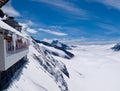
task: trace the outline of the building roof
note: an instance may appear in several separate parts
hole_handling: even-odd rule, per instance
[[[9,0],[0,0],[0,8],[6,4]]]
[[[2,28],[6,30],[8,30],[22,37],[27,38],[27,37],[15,29],[4,22],[0,20],[0,28]]]

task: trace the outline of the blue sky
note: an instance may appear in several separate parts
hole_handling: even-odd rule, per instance
[[[115,40],[120,38],[120,0],[13,0],[7,4],[3,9],[5,12],[16,17],[17,20],[20,21],[26,31],[32,36],[38,39],[43,39],[45,38],[50,39],[54,38],[81,39],[88,39],[95,40],[93,39],[100,40]]]

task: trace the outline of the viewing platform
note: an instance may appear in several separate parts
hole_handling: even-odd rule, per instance
[[[26,56],[28,52],[29,42],[28,38],[25,36],[19,31],[10,26],[4,22],[0,20],[0,58],[1,56],[0,61],[0,71],[4,71],[11,67],[13,65],[21,59]]]

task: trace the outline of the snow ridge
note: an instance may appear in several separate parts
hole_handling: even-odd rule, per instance
[[[32,39],[34,40],[38,43],[40,43],[47,47],[50,47],[54,48],[54,49],[62,51],[64,54],[65,55],[60,56],[59,53],[55,52],[57,51],[53,52],[55,51],[50,51],[49,48],[46,50],[51,54],[56,56],[64,57],[62,58],[70,59],[74,57],[74,56],[75,55],[67,50],[72,50],[72,48],[67,45],[62,43],[58,41],[54,41],[54,40],[50,43],[43,41],[37,40],[33,38]]]
[[[69,77],[69,74],[65,65],[61,62],[56,60],[47,52],[45,48],[39,46],[39,44],[37,44],[34,40],[33,42],[33,46],[38,52],[38,54],[34,53],[32,54],[34,55],[32,55],[34,59],[38,61],[44,71],[48,73],[55,81],[58,85],[61,90],[62,91],[68,91],[68,87],[66,81],[64,79],[63,73],[64,74],[68,77]]]

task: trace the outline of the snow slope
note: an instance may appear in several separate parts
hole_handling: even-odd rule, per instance
[[[57,59],[63,61],[66,65],[68,69],[68,71],[70,75],[70,80],[66,79],[67,83],[68,83],[69,91],[120,91],[120,52],[114,52],[114,51],[110,49],[113,45],[82,45],[84,46],[79,46],[73,49],[72,51],[75,55],[75,56],[71,61],[67,61],[67,59],[64,59],[59,57],[53,56]]]
[[[56,49],[56,48],[48,46],[41,44],[39,45],[43,47],[47,50],[46,51],[53,55],[58,56],[64,58],[70,59],[70,58],[64,51]]]
[[[54,56],[51,52],[51,54],[45,50],[51,50],[56,52],[60,54],[61,55],[65,55],[62,51],[54,48],[45,46],[40,44],[39,45],[34,42],[32,42],[30,46],[30,51],[28,55],[29,60],[18,77],[15,76],[12,80],[12,83],[7,90],[8,91],[120,91],[120,51],[116,52],[111,49],[114,46],[110,44],[106,45],[76,45],[69,51],[75,55],[72,59],[67,59],[61,56]]]
[[[44,45],[43,46],[44,48],[44,46],[48,49],[46,51],[51,54],[56,56],[60,56],[64,58],[71,59],[73,57],[75,57],[73,56],[75,55],[68,51],[73,49],[69,46],[58,41],[59,40],[54,41],[54,40],[50,43],[43,41],[38,40],[33,38],[37,43],[42,44],[40,46]],[[50,48],[47,48],[48,47]],[[52,51],[53,50],[55,51]]]
[[[46,52],[44,48],[40,47],[36,42],[31,39],[32,40],[29,49],[30,50],[28,56],[28,62],[23,68],[22,72],[20,74],[16,73],[16,77],[15,75],[13,79],[11,84],[7,90],[8,91],[68,91],[68,89],[66,81],[64,80],[64,76],[69,77],[69,75],[67,71],[66,66],[60,61],[55,60],[51,55]]]
[[[7,90],[8,91],[53,91],[54,88],[56,91],[60,91],[60,90],[57,86],[57,85],[51,77],[49,77],[49,75],[45,73],[41,68],[40,70],[40,65],[35,61],[31,55],[32,55],[31,52],[29,52],[28,57],[29,58],[29,62],[23,69],[21,73],[19,79],[18,76],[16,80],[16,78],[12,80],[14,81],[13,82]],[[31,51],[33,51],[34,53],[35,50],[30,46]]]

